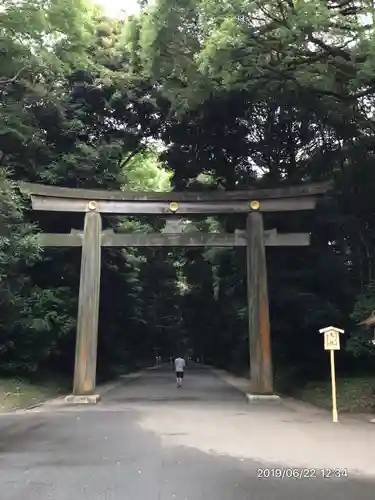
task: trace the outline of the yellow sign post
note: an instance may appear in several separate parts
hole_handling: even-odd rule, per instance
[[[331,378],[332,392],[332,419],[334,423],[338,423],[337,397],[336,390],[335,362],[335,351],[340,349],[340,334],[344,334],[344,330],[331,326],[324,328],[319,330],[319,332],[324,334],[324,349],[330,351]]]

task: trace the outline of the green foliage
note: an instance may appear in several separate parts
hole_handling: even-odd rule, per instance
[[[236,189],[271,187],[332,178],[335,187],[312,214],[266,214],[265,228],[288,232],[312,231],[312,247],[301,249],[285,248],[267,249],[273,347],[277,374],[288,368],[291,380],[314,378],[327,364],[317,329],[333,323],[352,333],[340,369],[356,369],[355,353],[361,365],[373,352],[367,332],[352,326],[373,310],[375,257],[374,196],[375,183],[374,162],[373,78],[375,67],[373,40],[372,6],[367,2],[353,3],[325,1],[282,3],[271,0],[159,0],[125,22],[108,19],[100,9],[82,0],[4,0],[0,14],[0,166],[10,170],[0,176],[0,371],[35,371],[51,367],[72,373],[80,262],[79,250],[39,249],[37,230],[65,233],[83,226],[82,216],[74,214],[35,213],[24,207],[12,182],[22,180],[72,187],[150,191]],[[192,348],[198,356],[240,372],[248,367],[248,345],[245,256],[242,250],[212,249],[208,250],[103,249],[99,352],[99,375],[110,375],[116,367],[151,361],[157,352],[172,356],[177,349]],[[125,232],[161,230],[164,218],[104,217],[104,226]],[[242,216],[230,216],[193,220],[189,230],[232,231],[245,228]]]
[[[36,260],[39,256],[39,250],[36,236],[31,225],[24,222],[23,215],[24,208],[15,186],[8,179],[5,171],[1,169],[0,174],[0,308],[0,364],[9,368],[9,364],[14,365],[19,363],[16,355],[9,361],[9,352],[17,348],[17,339],[15,331],[22,343],[23,336],[29,332],[27,326],[20,320],[30,299],[30,283],[25,270],[26,266]],[[40,329],[34,324],[32,334],[36,335]],[[22,322],[21,328],[15,328],[15,322]]]
[[[352,320],[357,324],[371,316],[375,308],[375,281],[371,281],[367,286],[363,294],[359,296],[354,306],[353,312],[351,316]]]
[[[306,365],[303,376],[308,377],[324,363],[317,330],[328,323],[338,324],[350,330],[352,326],[349,318],[355,296],[372,280],[374,237],[372,225],[374,176],[373,169],[373,120],[372,115],[373,25],[358,18],[371,18],[374,9],[367,3],[353,5],[328,2],[297,2],[293,5],[270,1],[239,1],[232,2],[201,0],[178,2],[161,0],[137,19],[137,30],[133,32],[133,48],[147,77],[152,78],[171,102],[175,118],[168,120],[162,136],[168,147],[162,157],[174,172],[173,183],[176,188],[192,188],[203,175],[213,179],[212,187],[232,189],[242,186],[266,187],[309,180],[335,179],[335,189],[319,208],[313,226],[311,218],[290,214],[286,217],[277,215],[265,218],[267,227],[286,231],[313,230],[312,249],[277,249],[268,252],[271,313],[274,346],[277,362],[288,365],[296,360]],[[203,293],[198,281],[204,274],[199,251],[193,253],[191,266],[199,266],[197,278],[189,277],[187,298],[201,302],[204,293],[208,316],[217,316],[220,329],[213,356],[218,360],[225,354],[230,363],[232,345],[240,345],[240,353],[246,350],[246,310],[243,257],[238,258],[235,252],[210,250],[206,254],[214,266],[215,283]],[[244,221],[238,217],[223,221],[222,229],[242,228]]]
[[[172,174],[165,169],[164,165],[160,162],[158,152],[151,149],[148,149],[137,154],[124,160],[123,168],[124,182],[125,188],[130,190],[155,191],[171,191],[171,185],[170,181]]]
[[[138,51],[145,71],[161,84],[168,96],[172,96],[176,107],[196,105],[222,89],[251,92],[262,98],[269,96],[270,91],[277,92],[279,88],[311,89],[319,95],[333,96],[343,100],[355,95],[371,95],[374,52],[372,44],[373,26],[370,20],[373,14],[373,6],[366,1],[354,6],[346,2],[338,4],[321,0],[310,2],[281,3],[273,0],[239,0],[234,2],[202,0],[191,0],[175,2],[171,0],[158,0],[154,7],[142,15],[139,32],[136,37],[140,40]]]
[[[99,9],[78,0],[53,0],[47,5],[26,1],[20,2],[8,1],[0,14],[1,65],[0,70],[0,163],[11,168],[11,179],[76,187],[98,187],[106,189],[168,189],[170,175],[158,162],[156,153],[144,147],[144,140],[156,133],[158,124],[153,103],[144,96],[147,88],[124,88],[124,60],[116,45],[122,36],[122,26],[117,22],[105,18]],[[11,183],[1,180],[1,224],[3,229],[0,252],[1,295],[0,358],[0,372],[30,372],[51,367],[71,374],[74,360],[75,334],[80,257],[75,250],[48,249],[41,254],[32,228],[34,220],[42,231],[69,232],[71,228],[82,228],[83,218],[72,215],[39,214],[21,211],[20,201]],[[145,292],[141,282],[141,271],[149,267],[148,257],[137,251],[110,249],[103,253],[99,370],[100,376],[111,371],[111,365],[130,363],[129,349],[136,341],[138,333],[147,337],[149,329],[144,320]],[[128,219],[113,218],[104,221],[105,225],[133,231],[139,227],[149,229],[149,224]],[[143,362],[155,355],[149,344],[137,351]],[[173,280],[167,267],[165,280],[172,285],[170,294],[174,296]],[[158,277],[162,290],[164,270],[160,270]],[[116,293],[105,293],[116,286]],[[130,156],[134,160],[124,166]]]
[[[337,381],[337,400],[338,410],[342,412],[355,412],[362,413],[373,412],[375,405],[374,381],[372,377],[352,378],[343,378],[339,377]],[[317,382],[315,381],[308,384],[296,394],[303,400],[311,404],[330,410],[332,405],[332,390],[331,383],[327,381],[323,382]]]
[[[375,346],[372,342],[374,338],[374,328],[372,327],[359,326],[360,323],[371,316],[375,309],[375,281],[371,281],[367,286],[362,294],[356,300],[351,317],[355,326],[354,330],[351,335],[347,345],[348,350],[352,352],[356,356],[368,356],[373,357],[375,354]]]

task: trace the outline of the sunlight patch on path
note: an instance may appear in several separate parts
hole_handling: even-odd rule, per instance
[[[155,408],[144,409],[139,424],[142,429],[152,432],[158,436],[165,447],[181,446],[193,448],[204,452],[283,465],[298,467],[347,469],[348,473],[375,476],[375,464],[372,458],[372,451],[375,446],[375,437],[372,426],[357,425],[353,427],[346,427],[319,420],[313,422],[303,419],[300,415],[278,408],[258,409],[245,414],[226,411],[221,408],[203,408],[199,409],[175,408],[169,407],[165,409]]]

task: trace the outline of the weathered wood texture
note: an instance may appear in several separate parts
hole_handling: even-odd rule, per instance
[[[304,246],[309,244],[309,234],[279,234],[275,231],[264,232],[262,212],[311,210],[315,207],[317,199],[331,188],[329,183],[305,184],[274,189],[250,189],[246,191],[177,192],[151,193],[73,189],[26,183],[20,183],[20,190],[30,196],[34,210],[74,212],[86,212],[83,237],[78,231],[69,235],[41,234],[41,243],[45,246],[82,246],[81,280],[80,284],[74,386],[74,395],[91,395],[95,388],[100,284],[100,264],[101,246],[247,246],[247,274],[250,356],[251,366],[250,370],[254,393],[270,395],[273,391],[273,377],[272,368],[265,246]],[[115,234],[107,231],[101,232],[101,213],[126,214],[172,214],[170,202],[178,202],[177,214],[215,214],[248,213],[246,232],[230,234]],[[259,201],[257,211],[252,212],[251,201]]]
[[[101,233],[101,217],[99,213],[95,212],[90,212],[85,215],[84,233],[83,239],[80,282],[77,328],[74,380],[74,387],[73,391],[74,395],[90,395],[94,393],[96,382],[96,372],[97,350],[99,306],[101,263],[101,247],[100,243]]]
[[[314,209],[318,197],[325,193],[330,187],[329,183],[311,184],[304,184],[297,186],[289,186],[273,189],[250,189],[246,191],[173,192],[133,192],[75,189],[26,183],[20,183],[20,188],[22,192],[31,196],[33,210],[77,212],[89,212],[88,201],[95,201],[97,205],[97,211],[103,213],[130,214],[166,214],[171,213],[170,202],[178,202],[178,214],[206,214],[247,213],[250,209],[249,205],[251,201],[258,200],[261,204],[259,210],[267,212],[282,211],[309,210]]]
[[[83,243],[83,235],[77,234],[68,234],[46,233],[39,233],[39,242],[41,246],[46,247],[81,247]]]
[[[266,189],[249,189],[245,191],[218,191],[192,192],[188,191],[182,192],[153,192],[119,191],[95,190],[66,188],[54,186],[20,182],[19,187],[24,194],[56,198],[64,198],[90,200],[97,200],[142,201],[163,201],[167,202],[172,201],[180,202],[185,201],[226,201],[231,200],[244,201],[256,199],[261,200],[269,198],[289,198],[319,195],[326,193],[332,184],[328,183],[308,183],[295,186],[287,186],[278,188]]]
[[[264,395],[273,393],[273,378],[270,329],[267,275],[266,258],[264,239],[263,217],[261,213],[257,212],[253,212],[248,215],[247,220],[247,237],[248,241],[247,252],[247,278],[248,300],[249,337],[250,357],[250,370],[251,386],[253,394],[262,394]]]
[[[119,234],[107,230],[102,232],[101,237],[101,246],[108,247],[146,247],[150,246],[159,247],[213,247],[243,247],[247,245],[247,240],[245,231],[237,231],[233,234],[225,233],[211,233],[205,234],[197,232],[181,234],[177,233],[153,233],[145,234],[141,233]],[[275,230],[269,230],[264,232],[264,240],[266,246],[308,246],[310,243],[310,233],[279,233]],[[74,232],[71,234],[56,234],[40,233],[40,239],[41,245],[47,247],[78,247],[82,245],[83,233]]]
[[[133,215],[137,214],[144,215],[162,215],[171,214],[169,206],[169,201],[135,201],[105,200],[92,199],[97,202],[97,211],[102,213],[123,214]],[[201,201],[184,201],[179,204],[178,214],[184,215],[199,214],[219,214],[246,213],[251,210],[249,205],[252,200],[249,196],[248,200],[241,201],[233,200]],[[31,195],[32,209],[39,211],[78,212],[89,212],[88,201],[85,199],[61,198],[57,197],[45,197],[37,195]],[[259,210],[265,212],[282,212],[308,210],[314,209],[317,201],[317,196],[303,196],[291,198],[278,198],[261,200]],[[173,197],[170,201],[174,201]]]

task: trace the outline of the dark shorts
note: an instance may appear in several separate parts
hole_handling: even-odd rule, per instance
[[[176,376],[177,378],[181,378],[181,380],[184,376],[184,372],[176,372]]]

